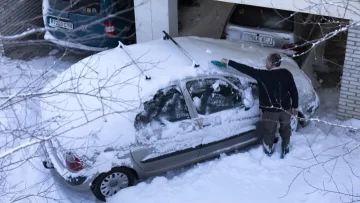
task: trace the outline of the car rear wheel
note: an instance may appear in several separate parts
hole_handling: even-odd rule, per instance
[[[122,189],[129,187],[134,185],[135,176],[134,175],[129,169],[121,167],[115,167],[117,168],[113,168],[110,172],[100,174],[95,180],[92,185],[92,191],[96,198],[104,202],[106,198],[114,195]]]

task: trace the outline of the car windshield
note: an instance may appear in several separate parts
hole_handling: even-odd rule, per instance
[[[272,9],[273,8],[268,8],[258,7],[246,5],[237,5],[229,20],[230,23],[242,26],[257,28],[263,28],[277,30],[292,32],[294,31],[294,19],[293,12],[289,11]]]
[[[50,7],[56,10],[66,12],[64,11],[70,12],[87,15],[98,15],[100,12],[100,7],[101,0],[50,0]]]

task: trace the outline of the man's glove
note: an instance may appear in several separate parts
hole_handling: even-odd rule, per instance
[[[214,60],[212,60],[211,63],[220,68],[226,68],[227,64],[220,61]]]
[[[225,59],[220,60],[222,61],[212,60],[211,63],[220,68],[226,68],[227,66],[227,60]]]
[[[292,115],[297,116],[298,114],[298,113],[297,109],[293,108],[291,109],[292,113],[291,111]]]

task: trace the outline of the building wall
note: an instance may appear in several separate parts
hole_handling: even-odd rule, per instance
[[[360,26],[355,28],[350,28],[348,31],[348,35],[346,47],[346,52],[344,64],[340,95],[338,111],[338,118],[343,119],[349,118],[353,118],[360,119],[360,49],[359,51],[360,43]]]
[[[29,29],[37,27],[43,27],[42,12],[42,0],[0,0],[0,34],[5,36],[17,34],[21,33]],[[0,55],[6,53],[7,50],[15,46],[16,43],[2,40],[2,43],[0,40]]]

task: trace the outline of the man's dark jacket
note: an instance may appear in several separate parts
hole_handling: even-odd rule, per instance
[[[292,74],[286,69],[281,68],[277,68],[269,70],[265,70],[255,69],[246,65],[235,62],[236,61],[229,60],[228,65],[245,74],[257,80],[259,92],[259,98],[260,108],[264,111],[278,112],[284,110],[290,110],[290,108],[298,108],[298,92]]]

